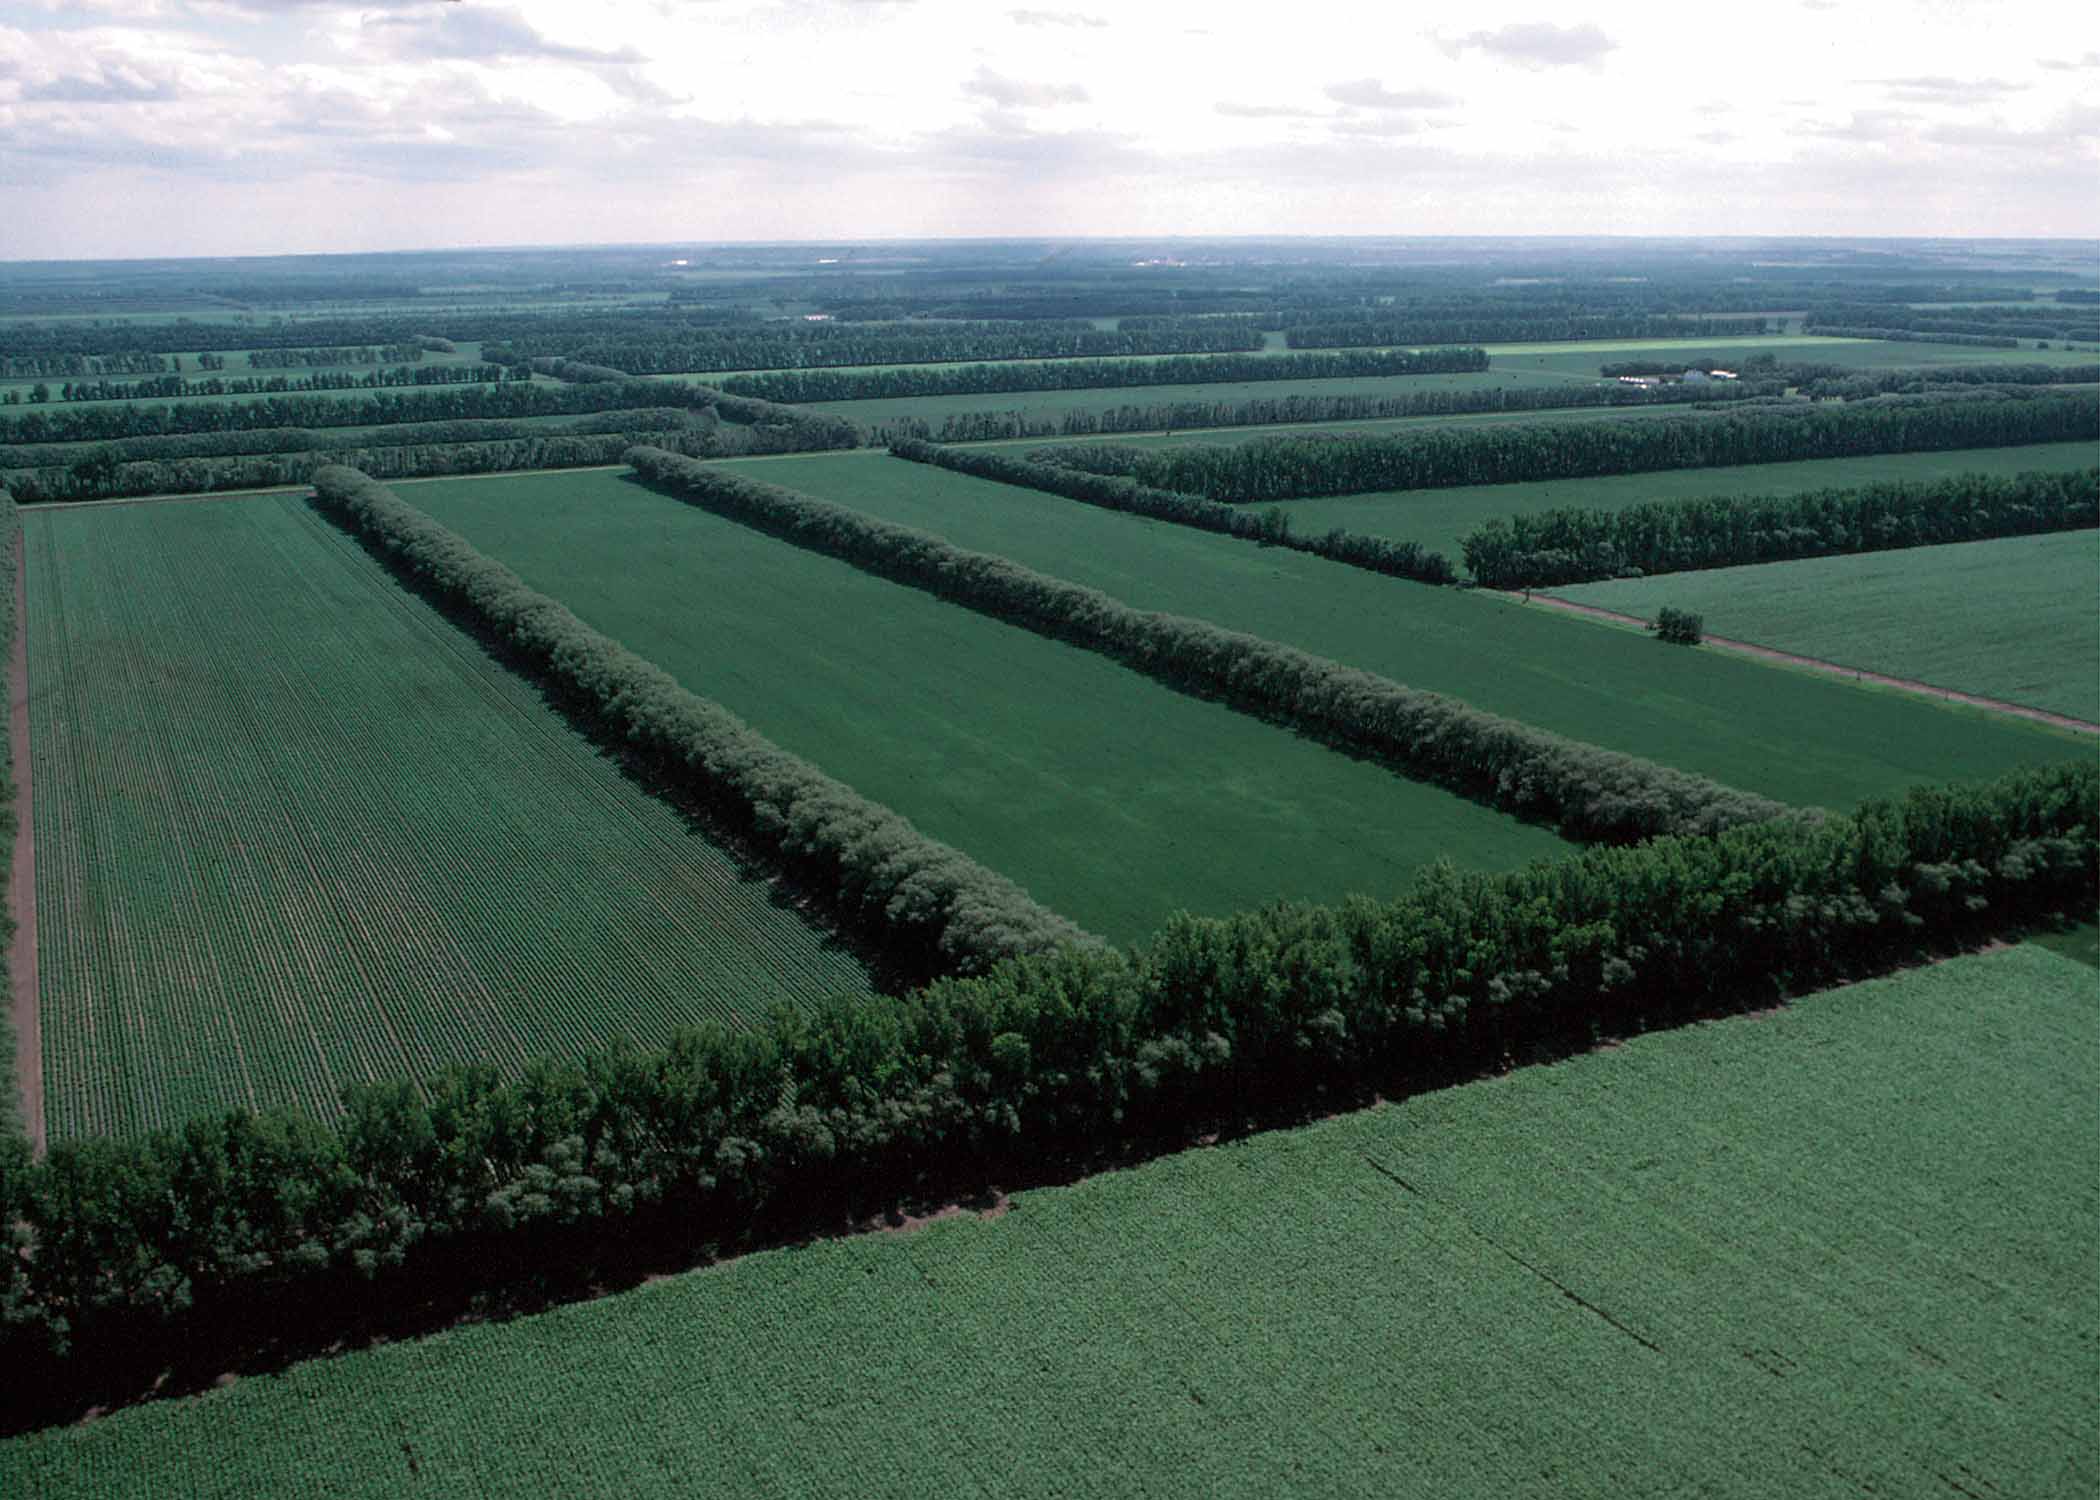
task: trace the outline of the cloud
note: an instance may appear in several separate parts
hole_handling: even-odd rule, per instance
[[[416,7],[416,14],[389,15],[365,19],[364,30],[380,39],[398,56],[477,60],[503,58],[538,58],[581,63],[643,63],[647,58],[630,47],[611,51],[552,41],[514,12],[448,4],[434,11],[427,6]]]
[[[1468,50],[1477,50],[1499,60],[1532,69],[1578,65],[1596,67],[1618,45],[1592,22],[1567,27],[1542,22],[1513,24],[1491,31],[1476,31],[1463,37],[1438,42],[1446,53],[1454,57]]]
[[[1463,102],[1455,96],[1429,89],[1390,90],[1375,78],[1367,78],[1331,84],[1324,91],[1328,98],[1342,104],[1381,110],[1406,109],[1448,109]]]
[[[1889,109],[1854,110],[1846,122],[1839,124],[1808,123],[1799,127],[1798,133],[1827,139],[1865,144],[1882,144],[1915,136],[1918,117],[1913,111]]]
[[[2045,69],[2057,71],[2066,71],[2092,69],[2100,69],[2100,51],[2090,51],[2075,59],[2039,59],[2038,66]]]
[[[1038,83],[1009,78],[995,73],[980,65],[975,75],[963,84],[965,92],[978,95],[1003,108],[1040,108],[1088,101],[1089,95],[1083,85]]]
[[[1247,104],[1231,101],[1220,101],[1214,105],[1215,113],[1236,118],[1260,119],[1324,118],[1322,112],[1295,106],[1279,105]]]
[[[1920,76],[1915,77],[1862,80],[1885,89],[1890,98],[1903,102],[1955,104],[1983,102],[2014,92],[2017,86],[2004,80],[1992,79],[1964,80],[1946,76]]]
[[[1008,17],[1017,25],[1035,27],[1056,27],[1097,29],[1104,28],[1109,24],[1106,18],[1074,12],[1065,12],[1034,9],[1015,9],[1007,12]]]

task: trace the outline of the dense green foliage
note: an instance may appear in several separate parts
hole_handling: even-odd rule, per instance
[[[45,1500],[107,1500],[116,1493],[225,1500],[310,1493],[387,1500],[408,1491],[525,1498],[549,1492],[680,1500],[699,1495],[1282,1495],[1758,1500],[1943,1494],[2074,1495],[2081,1486],[2076,1432],[2088,1402],[2095,1198],[2069,1189],[2090,1167],[2089,1080],[2100,1067],[2094,975],[2029,943],[1809,996],[1771,1014],[1651,1034],[1568,1061],[1018,1194],[1005,1212],[798,1244],[567,1308],[361,1349],[0,1444],[0,1491]]]
[[[1569,838],[1627,842],[1665,832],[1703,832],[1782,816],[1785,806],[1681,771],[1552,735],[1306,652],[1190,618],[1136,610],[1107,595],[992,556],[960,549],[933,534],[892,524],[830,502],[650,447],[637,447],[627,458],[650,482],[796,541],[1008,620],[1101,651],[1179,687],[1210,695],[1518,815],[1552,823]]]
[[[1105,361],[1084,359],[869,370],[803,370],[729,376],[718,384],[726,391],[781,402],[809,402],[876,398],[1171,385],[1205,382],[1265,381],[1400,376],[1486,370],[1489,356],[1477,347],[1281,355],[1244,354]]]
[[[1259,349],[1263,342],[1260,331],[1229,323],[1190,319],[1165,328],[1125,332],[1102,331],[1086,321],[896,323],[802,322],[697,326],[664,321],[637,324],[623,331],[574,341],[558,332],[523,334],[484,347],[484,357],[508,364],[548,356],[615,368],[633,375],[807,368],[821,366],[1189,354]]]
[[[2100,364],[2020,364],[1982,361],[1911,368],[1872,371],[1820,363],[1796,363],[1776,368],[1775,376],[1801,388],[1803,392],[1819,399],[1857,400],[1880,394],[1929,392],[1934,387],[1955,385],[2025,386],[2030,385],[2100,385]]]
[[[1147,488],[1123,477],[1095,474],[1005,453],[951,448],[909,439],[890,444],[890,453],[901,458],[1055,494],[1094,505],[1319,555],[1377,572],[1432,583],[1451,583],[1457,576],[1448,559],[1414,544],[1351,534],[1338,528],[1318,537],[1295,535],[1273,515],[1259,515],[1197,496]]]
[[[2100,723],[2100,633],[2093,624],[2094,580],[2100,577],[2100,532],[2082,531],[1763,564],[1557,589],[1564,597],[1642,616],[1666,600],[1700,610],[1717,634],[1866,671],[1881,672]]]
[[[1465,564],[1476,581],[1495,588],[1532,587],[1845,553],[1866,552],[2100,526],[2100,467],[2058,472],[2031,471],[2012,476],[1977,474],[1778,495],[1696,497],[1607,510],[1560,509],[1490,521],[1464,539]]]
[[[1886,304],[1823,304],[1809,308],[1805,322],[1810,328],[1826,332],[1843,325],[1870,325],[1880,330],[1894,330],[1912,334],[1980,338],[1997,341],[2021,338],[2048,340],[2100,340],[2100,317],[2076,304],[2075,300],[2062,306],[2044,304],[1935,307],[1899,307]],[[1893,336],[1877,330],[1875,337]]]
[[[1666,643],[1697,646],[1703,638],[1703,617],[1696,613],[1665,605],[1658,613],[1654,627],[1660,639]]]
[[[1285,333],[1290,348],[1358,347],[1408,344],[1511,343],[1704,336],[1718,338],[1763,335],[1770,325],[1765,318],[1722,318],[1693,320],[1668,316],[1613,316],[1600,314],[1567,316],[1498,316],[1494,313],[1430,317],[1419,312],[1335,322],[1293,325]]]
[[[11,445],[112,440],[140,436],[287,428],[331,428],[584,414],[676,404],[717,411],[727,420],[747,425],[793,428],[812,447],[852,447],[859,439],[853,424],[824,414],[726,394],[706,386],[632,379],[626,381],[557,386],[533,382],[482,383],[403,396],[382,390],[356,399],[302,398],[243,402],[111,407],[29,412],[0,422],[0,442]]]
[[[1266,438],[1231,446],[1188,446],[1157,450],[1078,445],[1041,450],[1041,456],[1092,471],[1127,474],[1142,484],[1236,502],[1399,489],[1512,482],[1854,455],[2081,440],[2100,437],[2100,398],[2076,392],[1966,392],[1942,397],[1884,397],[1859,403],[1766,405],[1640,422],[1548,423],[1447,428],[1395,435],[1310,434]]]
[[[454,385],[493,384],[516,378],[529,379],[530,371],[508,371],[497,365],[459,363],[370,369],[359,373],[341,369],[315,369],[294,375],[227,377],[215,375],[193,380],[174,374],[127,380],[66,381],[52,393],[59,402],[152,401],[211,396],[286,394]],[[14,405],[12,391],[0,393],[0,402]]]
[[[1953,332],[1935,332],[1911,330],[1889,326],[1844,325],[1828,323],[1811,323],[1812,332],[1826,336],[1890,342],[1921,342],[1980,348],[2018,348],[2018,338],[2006,335],[1982,335]]]
[[[426,351],[420,342],[412,340],[404,343],[383,345],[295,346],[250,350],[246,356],[250,367],[258,369],[278,369],[292,367],[319,367],[349,365],[408,364],[422,360]]]
[[[0,1300],[15,1378],[71,1383],[37,1353],[51,1339],[92,1372],[96,1359],[227,1304],[281,1304],[324,1322],[337,1279],[393,1273],[395,1287],[413,1285],[420,1261],[454,1242],[485,1277],[564,1227],[672,1218],[696,1240],[724,1240],[785,1203],[875,1206],[909,1183],[966,1193],[1003,1165],[1117,1151],[1137,1141],[1185,1141],[1214,1121],[1315,1104],[1324,1090],[1449,1079],[1521,1056],[1750,1004],[1996,934],[2084,905],[2100,872],[2100,767],[2088,763],[2019,774],[1986,785],[1927,789],[1823,823],[1792,819],[1602,851],[1494,877],[1435,870],[1395,900],[1326,908],[1280,905],[1222,920],[1182,918],[1135,954],[1066,946],[900,998],[862,997],[744,1031],[704,1025],[658,1051],[601,1053],[506,1081],[487,1068],[453,1070],[421,1090],[405,1081],[350,1088],[341,1125],[240,1110],[141,1138],[64,1145],[35,1167],[9,1164],[0,1197],[30,1253],[0,1262]],[[337,478],[345,504],[377,503]]]
[[[318,501],[414,578],[507,645],[532,670],[585,708],[635,749],[656,758],[688,795],[734,819],[740,832],[779,858],[859,925],[879,935],[904,972],[971,971],[1004,956],[1082,939],[1079,929],[1032,901],[1018,886],[946,846],[922,837],[908,822],[768,742],[729,712],[681,687],[669,675],[606,637],[371,479],[348,468],[331,468],[314,478]]]
[[[28,514],[28,633],[36,676],[29,712],[35,763],[42,1063],[51,1138],[122,1134],[237,1105],[290,1104],[326,1117],[346,1080],[429,1073],[465,1061],[517,1068],[537,1054],[574,1055],[618,1035],[656,1043],[703,1017],[735,1025],[780,1006],[868,986],[868,974],[769,881],[635,781],[551,710],[534,687],[467,640],[300,499],[104,507]]]
[[[917,437],[952,442],[1334,422],[1562,409],[1627,408],[1768,398],[1782,393],[1778,384],[1745,382],[1709,387],[1672,386],[1644,389],[1618,384],[1436,388],[1377,394],[1259,396],[1224,400],[1131,403],[1103,409],[1068,409],[1054,418],[1016,410],[950,413],[935,430],[928,421],[906,415],[879,424],[877,438]]]

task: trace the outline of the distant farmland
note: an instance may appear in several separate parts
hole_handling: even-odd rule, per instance
[[[888,457],[811,455],[725,465],[754,478],[793,487],[1106,592],[1138,607],[1190,615],[1273,639],[1563,734],[1715,777],[1719,781],[1799,804],[1844,807],[1924,780],[1981,775],[2078,754],[2082,746],[2041,729],[1714,655],[1663,651],[1651,639],[1452,590],[1412,584],[1306,555],[1107,511],[1046,494]],[[414,484],[402,492],[415,499],[434,487]]]
[[[232,1499],[305,1491],[319,1473],[343,1496],[398,1496],[408,1459],[432,1492],[602,1494],[1279,1494],[1545,1497],[2077,1496],[2090,1493],[2098,1200],[2090,1189],[2091,1078],[2100,1065],[2100,976],[2031,945],[1832,991],[1773,1014],[1640,1037],[1616,1049],[1016,1197],[1007,1213],[764,1253],[584,1305],[357,1352],[0,1444],[0,1488],[53,1500],[144,1493]]]
[[[1682,470],[1529,483],[1378,492],[1289,501],[1286,509],[1297,532],[1318,533],[1334,527],[1422,543],[1462,563],[1462,536],[1489,520],[1565,507],[1616,509],[1655,500],[1708,496],[1798,493],[1819,488],[1860,485],[1886,480],[1932,478],[1970,472],[2007,475],[2034,469],[2072,469],[2100,463],[2100,443],[2073,442]]]
[[[453,1061],[517,1066],[537,1055],[571,1057],[620,1036],[661,1041],[675,1026],[868,987],[863,968],[590,747],[526,686],[297,501],[258,500],[72,509],[26,515],[45,1104],[53,1139],[133,1131],[236,1105],[297,1104],[328,1115],[345,1081],[427,1076]]]
[[[1708,632],[1861,668],[1910,678],[2100,722],[2100,628],[2094,617],[2096,585],[2100,585],[2100,533],[2083,531],[1740,567],[1558,588],[1554,594],[1650,619],[1664,605],[1701,611]]]
[[[773,539],[608,473],[402,484],[398,493],[698,692],[746,718],[760,732],[1004,874],[1086,928],[1123,942],[1150,935],[1178,908],[1219,914],[1282,896],[1332,900],[1354,891],[1387,891],[1441,854],[1471,868],[1499,868],[1566,851],[1554,835],[1229,710],[1187,697],[1111,662]],[[918,467],[864,456],[848,464]]]

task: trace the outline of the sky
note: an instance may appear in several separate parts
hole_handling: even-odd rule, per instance
[[[1759,5],[1613,0],[1393,4],[1316,0],[1242,7],[1227,0],[1044,0],[1025,8],[962,0],[0,0],[0,259],[304,253],[485,245],[980,236],[1227,234],[1599,234],[2100,237],[2100,7],[2038,0],[1775,0]]]

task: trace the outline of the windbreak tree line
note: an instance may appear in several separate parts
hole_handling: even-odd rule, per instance
[[[556,386],[534,382],[479,383],[405,395],[382,392],[356,399],[315,398],[31,411],[0,421],[0,444],[17,447],[51,442],[94,442],[153,435],[291,428],[371,427],[452,421],[576,415],[677,404],[718,411],[725,420],[756,426],[791,428],[809,448],[852,447],[862,440],[856,424],[831,415],[723,393],[706,386],[624,378],[620,381]]]
[[[421,340],[413,339],[405,342],[382,345],[360,345],[285,347],[249,350],[247,357],[250,366],[257,369],[303,366],[328,366],[386,364],[411,364],[422,360],[427,349]]]
[[[1319,537],[1292,533],[1286,520],[1190,495],[1144,488],[1125,478],[1099,475],[1006,453],[945,447],[918,439],[902,439],[890,445],[892,455],[1012,485],[1050,493],[1106,509],[1141,515],[1268,545],[1308,552],[1386,575],[1435,584],[1455,583],[1457,574],[1447,558],[1416,543],[1394,541],[1335,528]]]
[[[516,1078],[468,1067],[428,1080],[353,1085],[339,1123],[240,1109],[141,1137],[66,1143],[35,1163],[17,1133],[0,1136],[0,1220],[16,1253],[0,1256],[0,1345],[21,1402],[80,1400],[113,1370],[152,1369],[237,1310],[321,1342],[372,1308],[450,1279],[481,1288],[603,1260],[608,1245],[665,1232],[687,1248],[735,1249],[772,1230],[836,1224],[911,1197],[941,1201],[1051,1169],[1177,1146],[1207,1133],[1441,1083],[1692,1018],[1757,1006],[2088,909],[2099,866],[2100,768],[2089,760],[1976,785],[1926,788],[1817,823],[1792,819],[1599,851],[1492,876],[1432,867],[1396,898],[1321,907],[1282,904],[1222,919],[1179,918],[1136,952],[1063,946],[901,996],[852,997],[740,1031],[708,1025],[679,1033],[666,1047],[535,1063]]]
[[[2100,364],[2066,365],[1971,363],[1890,370],[1868,371],[1828,365],[1794,365],[1780,368],[1777,376],[1812,397],[1858,400],[1875,395],[1898,393],[1929,393],[1935,388],[1961,385],[1992,388],[2100,384]]]
[[[1704,832],[1798,813],[1779,802],[1722,785],[1707,778],[1553,734],[1303,651],[1197,619],[1135,609],[1110,595],[1026,568],[1003,557],[960,549],[938,536],[654,448],[638,446],[627,459],[646,480],[710,510],[1018,625],[1092,649],[1180,689],[1210,697],[1512,814],[1554,825],[1566,838],[1625,843],[1665,833]]]
[[[460,364],[414,366],[378,369],[356,374],[345,371],[316,370],[293,376],[228,377],[212,376],[192,380],[174,374],[129,381],[69,381],[57,388],[58,401],[145,401],[200,396],[281,394],[398,387],[488,384],[529,377],[529,372],[516,376],[501,366]]]
[[[1394,317],[1295,325],[1284,330],[1287,346],[1296,349],[1414,344],[1509,343],[1704,337],[1715,339],[1764,335],[1770,328],[1765,318],[1699,318],[1593,315],[1549,316],[1475,314],[1425,318],[1400,309]]]
[[[2100,340],[2100,315],[2075,305],[2064,306],[2036,305],[1998,305],[1919,308],[1874,304],[1836,303],[1811,307],[1805,324],[1814,331],[1827,332],[1840,325],[1861,325],[1915,333],[2048,340]]]
[[[687,327],[638,323],[632,330],[576,341],[549,332],[517,336],[500,345],[484,344],[483,358],[503,363],[525,362],[536,357],[557,357],[610,366],[634,375],[799,368],[818,366],[1206,353],[1261,348],[1263,335],[1253,329],[1189,320],[1171,329],[1129,333],[1099,330],[1084,322],[858,324],[829,322]]]
[[[1771,399],[1784,391],[1775,383],[1741,381],[1716,387],[1675,385],[1645,389],[1618,384],[1512,387],[1433,388],[1394,395],[1293,395],[1217,401],[1128,404],[1105,410],[1071,410],[1054,417],[1038,417],[1024,411],[983,411],[948,415],[935,433],[923,419],[904,417],[877,424],[872,431],[877,441],[914,436],[947,443],[1056,436],[1108,435],[1136,432],[1372,420],[1497,412],[1634,407],[1689,403],[1698,408],[1730,401]]]
[[[676,790],[725,820],[738,835],[794,871],[854,928],[873,934],[904,971],[926,975],[981,970],[1002,957],[1088,939],[1070,922],[1038,904],[1009,879],[918,833],[907,821],[774,745],[722,707],[685,689],[668,674],[585,624],[573,614],[358,470],[331,466],[313,477],[318,505],[370,544],[383,559],[505,645],[518,661],[626,747],[646,756]]]
[[[1095,472],[1126,474],[1142,484],[1229,502],[1265,501],[1361,492],[1516,482],[1875,454],[2085,440],[2100,437],[2100,398],[2084,393],[2021,389],[1924,396],[1886,396],[1855,403],[1771,403],[1635,422],[1539,423],[1437,428],[1399,434],[1320,433],[1259,438],[1239,445],[1192,445],[1152,450],[1073,443],[1032,455]]]
[[[136,352],[90,356],[75,353],[57,354],[29,354],[9,352],[0,355],[0,378],[87,377],[164,374],[180,368],[179,356],[173,361],[161,354]],[[15,345],[11,330],[9,344]]]
[[[1174,356],[1132,361],[1074,359],[1045,362],[879,370],[812,370],[733,375],[715,383],[723,390],[780,402],[802,402],[1231,382],[1374,377],[1486,371],[1489,357],[1477,347],[1436,349],[1267,355]]]
[[[1791,494],[1692,498],[1652,502],[1617,510],[1569,508],[1494,520],[1468,534],[1462,543],[1467,569],[1483,586],[1524,588],[1850,553],[1859,553],[2100,526],[2100,467],[2058,472],[2028,471],[2011,477],[1968,473],[1937,480],[1909,480]]]
[[[2008,334],[1982,334],[1953,332],[1930,332],[1883,325],[1819,323],[1810,325],[1807,331],[1824,336],[1895,342],[1918,342],[1982,348],[2018,348],[2019,339]]]

